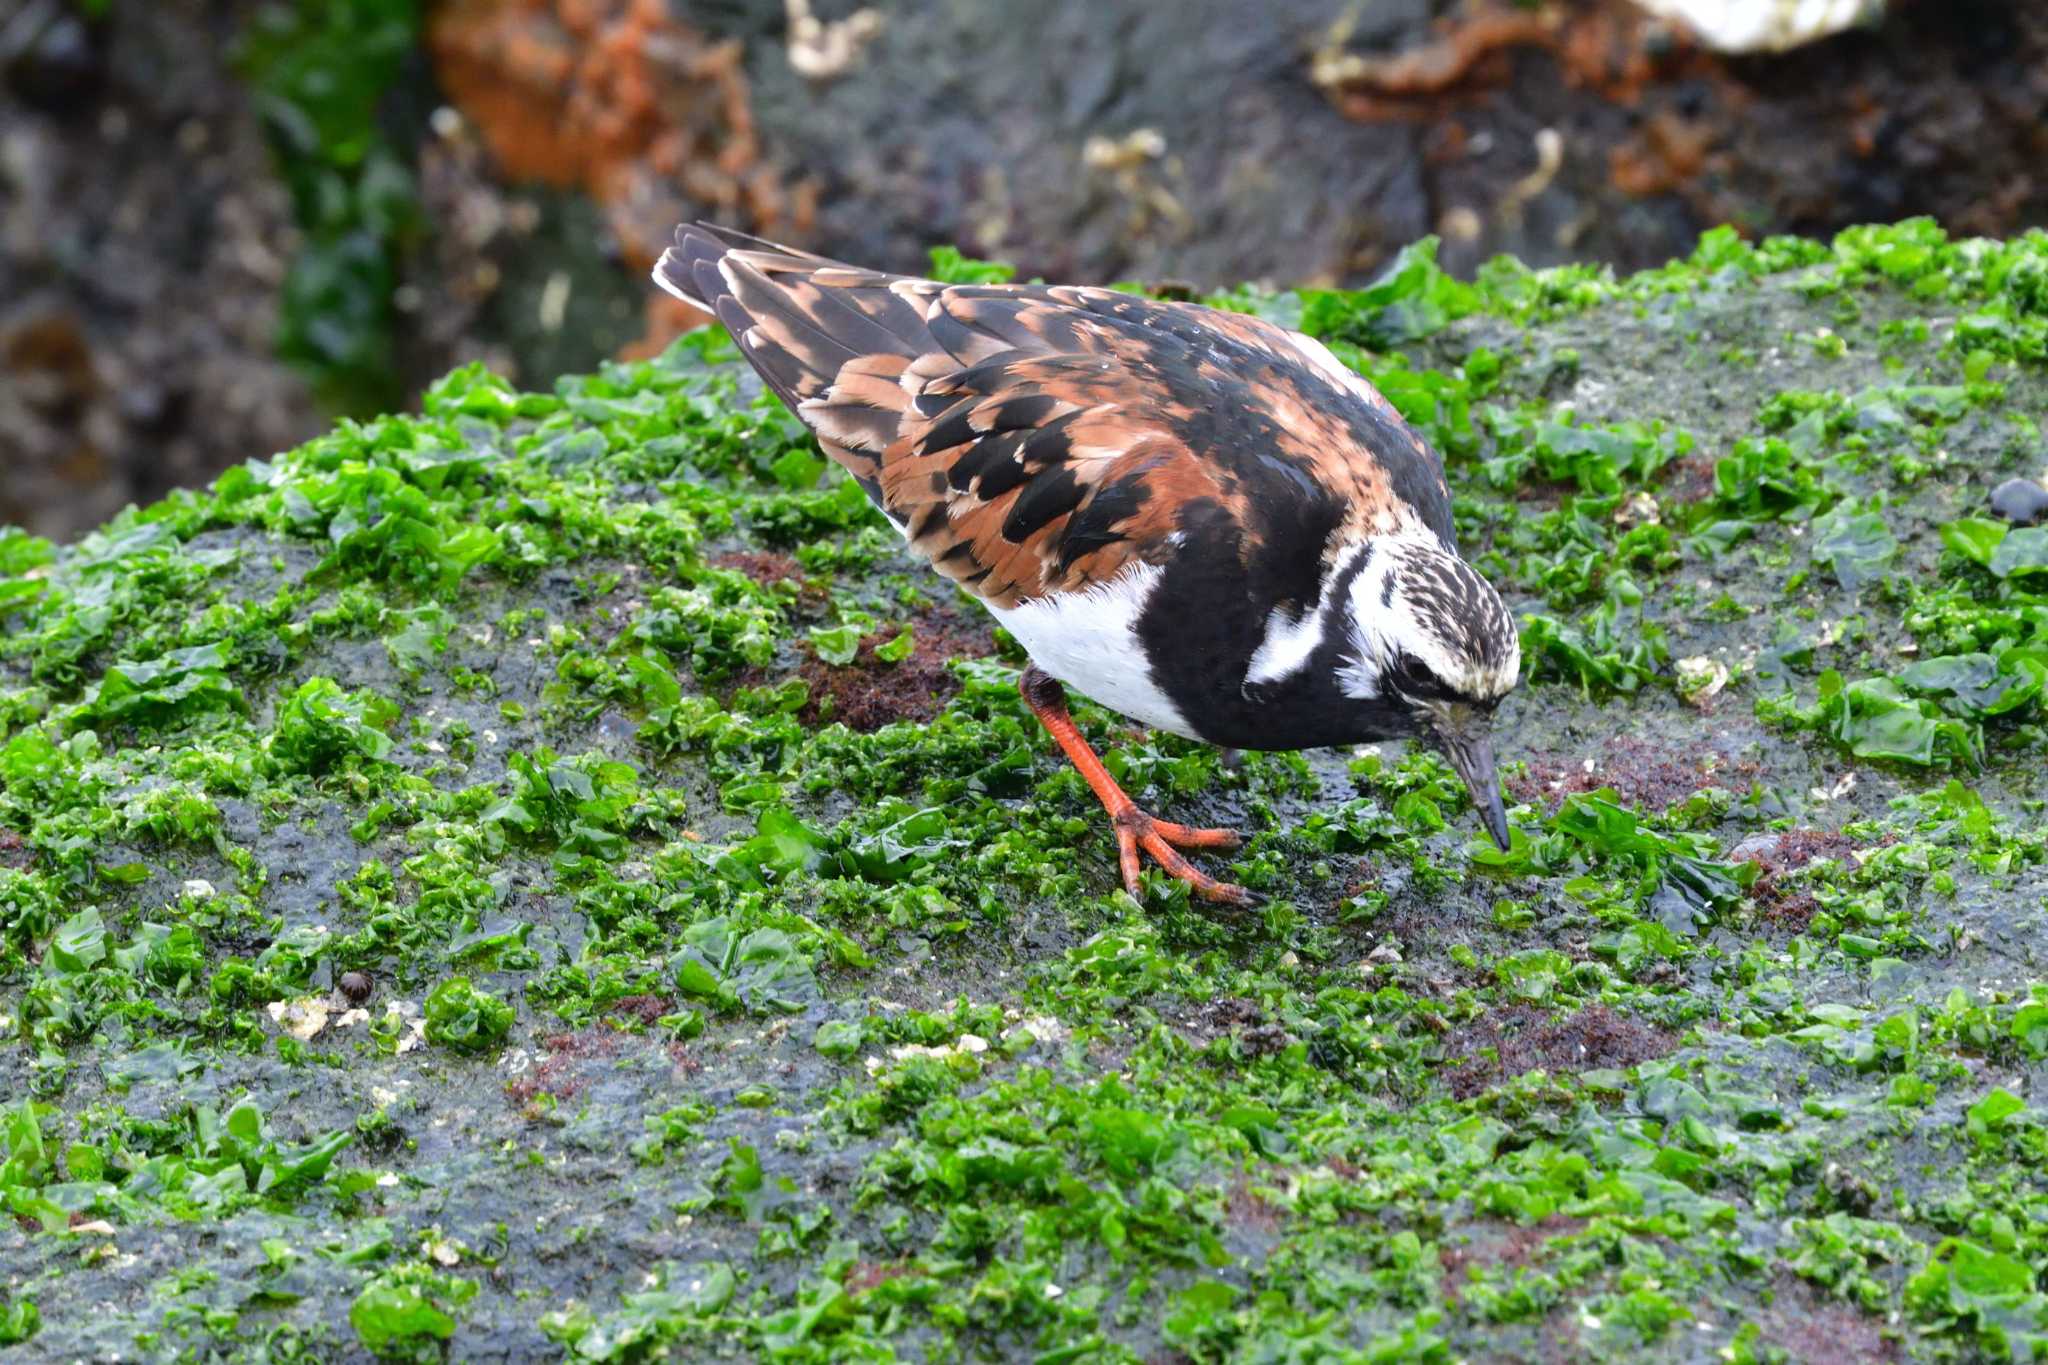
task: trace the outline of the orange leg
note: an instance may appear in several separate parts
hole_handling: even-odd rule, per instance
[[[1110,816],[1118,846],[1121,875],[1127,891],[1135,898],[1139,890],[1140,849],[1153,858],[1168,875],[1188,883],[1198,894],[1210,900],[1240,905],[1253,904],[1252,892],[1208,876],[1182,856],[1179,849],[1233,849],[1242,842],[1238,833],[1227,829],[1190,827],[1159,820],[1137,807],[1115,781],[1070,719],[1061,683],[1032,665],[1023,672],[1019,686],[1025,701],[1094,792]]]

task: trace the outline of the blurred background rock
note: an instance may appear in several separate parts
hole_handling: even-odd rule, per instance
[[[310,437],[334,416],[400,405],[449,366],[477,357],[530,386],[610,356],[649,353],[696,319],[643,284],[675,220],[700,215],[864,263],[917,271],[935,243],[1014,260],[1030,275],[1078,281],[1360,283],[1409,240],[1440,233],[1442,261],[1462,273],[1502,250],[1536,263],[1588,258],[1635,269],[1688,250],[1700,229],[1725,220],[1750,233],[1805,232],[1926,212],[1959,233],[2007,234],[2048,220],[2048,6],[1999,0],[1843,0],[1851,27],[1827,37],[1769,31],[1770,0],[1154,0],[0,0],[0,519],[69,537],[119,509]]]

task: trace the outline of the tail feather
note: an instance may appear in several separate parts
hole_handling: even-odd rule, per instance
[[[699,222],[680,225],[675,232],[673,245],[666,249],[651,273],[655,283],[669,293],[706,312],[716,314],[715,300],[725,288],[717,266],[727,254],[740,250],[775,257],[806,269],[851,268],[833,260],[715,224]]]
[[[666,249],[652,270],[652,279],[663,290],[702,311],[716,315],[715,303],[718,293],[716,264],[728,248],[704,226],[687,224],[676,228],[673,245]],[[699,266],[709,268],[709,277],[699,274]]]
[[[873,353],[912,356],[932,344],[920,312],[890,291],[894,277],[866,271],[716,225],[684,224],[653,270],[653,279],[663,290],[719,318],[771,388],[793,409],[825,393],[848,363]]]
[[[915,360],[936,348],[916,295],[896,292],[905,282],[711,224],[683,224],[652,273],[662,289],[718,318],[770,389],[819,434],[824,451],[847,469],[879,505],[880,454],[897,437],[911,392],[900,382]]]

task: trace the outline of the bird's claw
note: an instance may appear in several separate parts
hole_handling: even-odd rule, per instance
[[[1257,898],[1248,889],[1210,877],[1181,855],[1180,849],[1230,850],[1239,847],[1244,840],[1235,830],[1193,827],[1160,820],[1132,805],[1115,813],[1112,821],[1119,848],[1119,863],[1125,888],[1135,899],[1139,894],[1140,851],[1152,858],[1168,876],[1187,883],[1198,896],[1214,902],[1244,906],[1255,904]]]

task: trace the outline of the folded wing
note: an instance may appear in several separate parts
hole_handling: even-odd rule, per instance
[[[1032,286],[958,286],[867,271],[709,226],[684,226],[654,271],[660,286],[716,315],[765,380],[939,571],[998,606],[1107,581],[1135,561],[1159,562],[1178,548],[1185,527],[1228,528],[1274,604],[1312,601],[1326,560],[1351,539],[1421,526],[1451,543],[1450,509],[1437,459],[1380,395],[1315,342],[1256,318],[1099,289]]]

